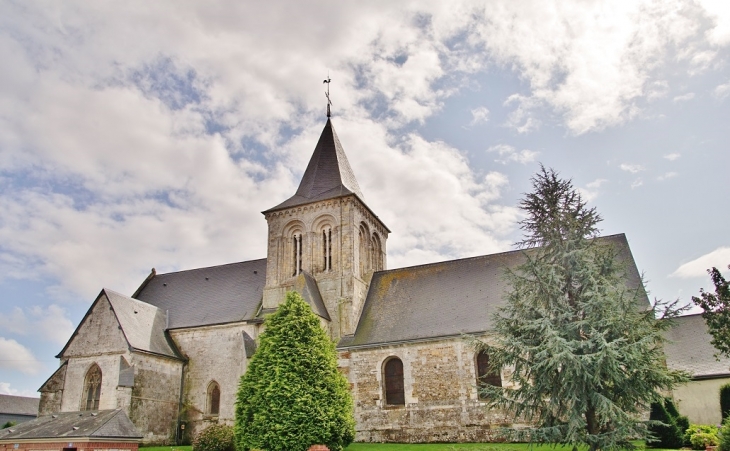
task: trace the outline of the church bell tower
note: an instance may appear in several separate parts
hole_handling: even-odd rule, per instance
[[[321,318],[328,320],[330,335],[335,340],[353,333],[358,321],[373,272],[386,269],[386,241],[390,231],[365,203],[362,193],[329,117],[297,190],[293,196],[280,204],[263,212],[268,224],[268,245],[266,283],[263,295],[263,309],[275,309],[284,299],[287,291],[298,290]]]

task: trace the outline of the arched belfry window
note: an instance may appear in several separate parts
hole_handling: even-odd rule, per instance
[[[331,227],[325,227],[322,232],[323,258],[323,271],[327,272],[332,270],[332,231]]]
[[[501,375],[499,371],[494,371],[490,370],[489,354],[484,350],[482,350],[477,353],[476,359],[477,381],[477,386],[479,390],[479,399],[486,399],[485,395],[481,390],[484,386],[489,385],[498,387],[502,387]]]
[[[302,247],[302,233],[295,233],[292,238],[293,260],[293,266],[294,270],[292,275],[295,276],[299,275],[302,271],[302,254],[303,256]]]
[[[94,364],[87,372],[84,381],[83,399],[82,400],[81,410],[98,410],[100,398],[102,378],[102,372],[98,365]]]
[[[371,247],[369,230],[365,224],[361,222],[359,229],[359,236],[358,234],[359,242],[359,262],[360,276],[364,276],[370,269],[370,255]]]
[[[220,388],[217,382],[214,381],[209,384],[207,394],[207,414],[212,415],[219,415],[220,405],[220,397],[221,395]]]
[[[375,271],[379,271],[383,269],[383,262],[382,247],[380,239],[377,234],[373,234],[372,239],[372,269]]]
[[[383,372],[385,388],[385,405],[405,405],[404,388],[404,382],[403,363],[398,357],[392,357],[385,362]]]

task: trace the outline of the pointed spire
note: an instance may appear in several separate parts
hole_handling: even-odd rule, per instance
[[[329,117],[324,128],[297,190],[294,196],[267,211],[271,211],[328,199],[339,197],[350,194],[354,194],[364,201],[362,193],[337,135]]]

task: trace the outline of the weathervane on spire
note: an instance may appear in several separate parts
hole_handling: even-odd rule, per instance
[[[327,79],[322,82],[327,84],[327,90],[325,93],[327,100],[327,118],[331,117],[331,111],[330,107],[332,104],[330,97],[329,88],[331,80],[329,77],[329,73]]]

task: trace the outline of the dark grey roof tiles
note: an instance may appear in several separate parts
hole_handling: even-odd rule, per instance
[[[266,259],[256,260],[156,275],[146,282],[136,295],[137,299],[155,306],[165,312],[169,311],[169,329],[228,323],[253,319],[261,302],[266,273]]]
[[[302,272],[295,282],[295,289],[301,294],[304,299],[311,307],[314,313],[324,319],[329,321],[331,320],[323,300],[316,281],[308,272]]]
[[[65,412],[39,417],[33,420],[5,429],[0,430],[0,441],[5,442],[24,440],[56,438],[68,439],[78,437],[103,438],[107,439],[112,438],[124,439],[136,441],[143,437],[140,433],[122,410],[103,410],[99,411]]]
[[[124,357],[120,355],[120,362],[118,384],[119,387],[134,387],[134,367],[130,366]]]
[[[122,328],[124,334],[130,346],[137,350],[173,357],[179,357],[168,341],[165,334],[166,324],[165,312],[159,308],[144,302],[120,294],[108,289],[102,290],[106,295]]]
[[[38,413],[40,398],[35,398],[0,394],[0,414],[31,415],[37,415]]]
[[[242,337],[244,345],[245,354],[247,358],[252,358],[256,351],[257,345],[254,339],[247,333],[244,330],[242,333]]]
[[[492,330],[492,318],[504,301],[504,295],[509,289],[504,277],[506,268],[513,268],[525,261],[523,250],[502,253],[379,272],[374,274],[354,337],[345,337],[338,343],[339,348],[366,346],[406,341],[416,341],[439,337],[454,336],[463,333],[478,333]],[[640,286],[640,278],[624,234],[600,238],[601,242],[609,242],[618,247],[620,258],[628,263],[629,274],[627,284],[632,287]]]
[[[694,377],[698,378],[717,377],[730,375],[730,359],[721,356],[719,361],[714,356],[717,351],[710,342],[711,338],[704,320],[700,314],[678,317],[672,328],[667,331],[666,337],[669,342],[664,345],[668,368],[687,371]]]
[[[278,205],[266,211],[267,212],[347,195],[354,194],[364,201],[362,193],[339,140],[330,120],[328,119],[317,144],[295,195]]]

